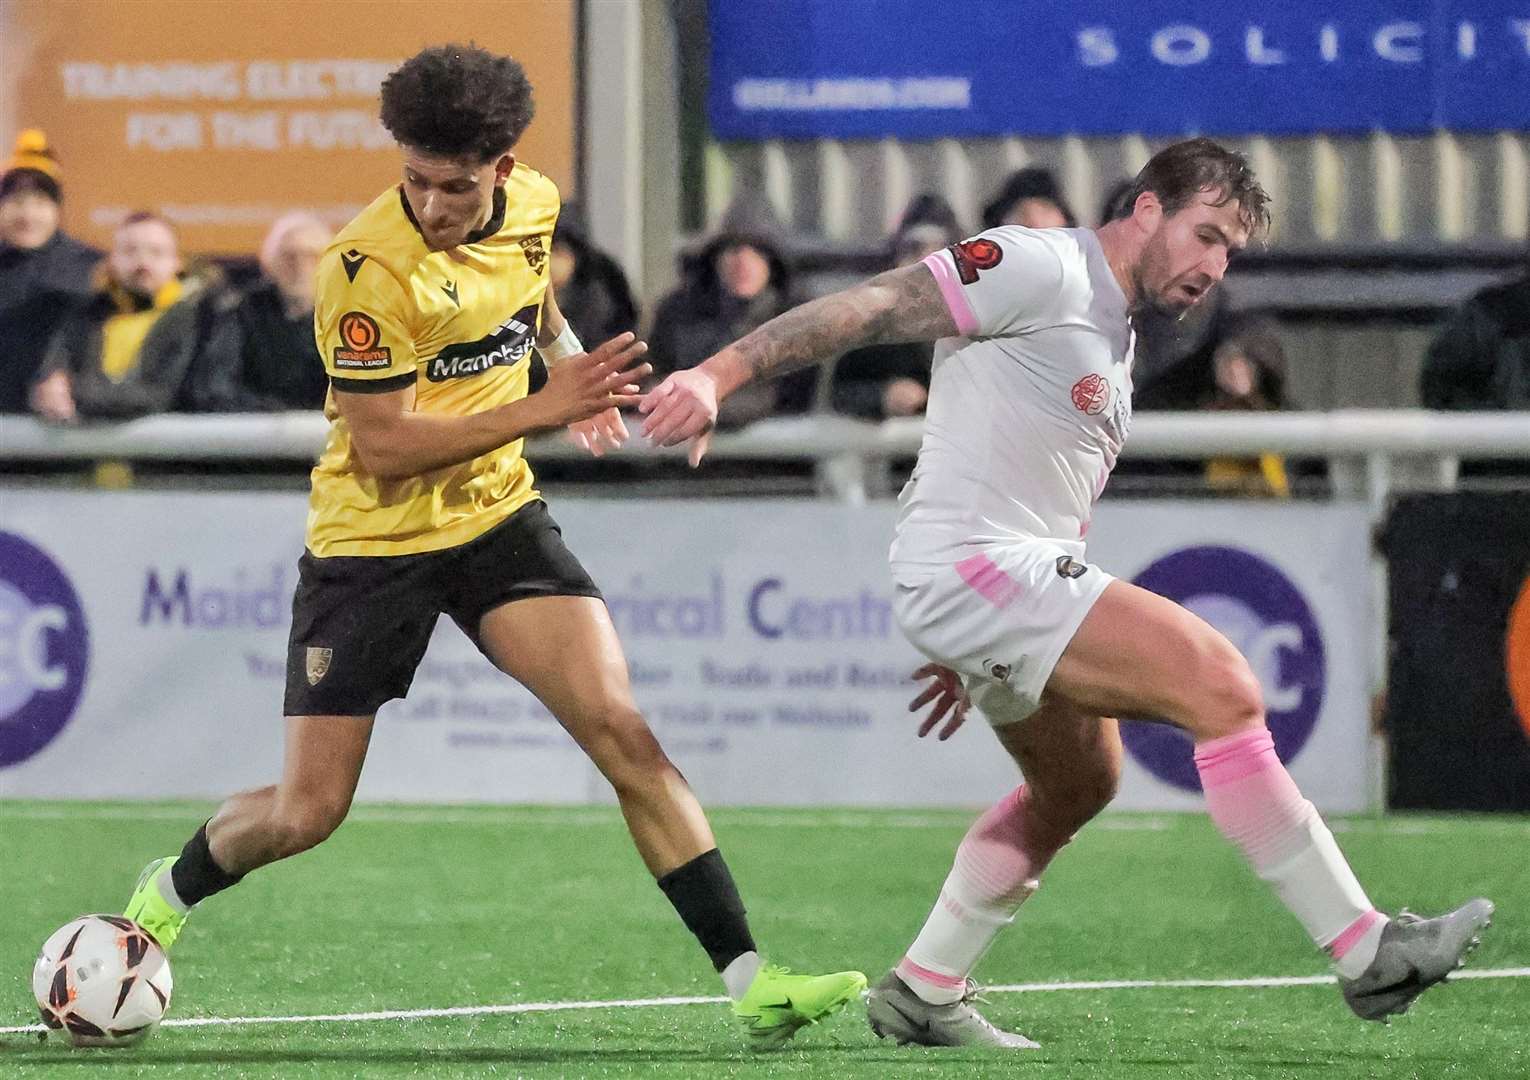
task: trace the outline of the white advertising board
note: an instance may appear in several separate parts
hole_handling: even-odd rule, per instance
[[[977,716],[947,744],[915,738],[906,676],[920,661],[891,618],[886,557],[894,508],[783,500],[648,501],[566,499],[552,505],[570,546],[601,584],[626,648],[637,698],[666,748],[706,803],[761,805],[984,805],[1014,785],[1017,774]],[[215,796],[273,781],[279,770],[285,644],[306,511],[304,496],[272,493],[68,492],[0,488],[0,796],[69,798]],[[1306,794],[1327,811],[1361,810],[1367,803],[1365,768],[1374,635],[1365,511],[1357,505],[1105,501],[1091,530],[1089,559],[1122,578],[1139,579],[1210,619],[1250,656],[1268,697],[1278,746]],[[537,700],[483,660],[449,620],[442,620],[407,698],[382,709],[358,798],[414,802],[592,802],[611,798],[600,777]],[[1133,723],[1119,808],[1197,809],[1187,741],[1168,728]]]

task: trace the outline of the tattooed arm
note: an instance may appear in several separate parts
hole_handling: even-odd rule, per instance
[[[773,319],[692,369],[675,373],[644,398],[639,410],[646,415],[643,431],[655,445],[669,446],[707,435],[715,422],[718,401],[754,378],[774,376],[829,359],[865,345],[927,340],[956,335],[958,331],[932,271],[920,264],[889,270],[861,284],[800,306]],[[691,452],[692,465],[698,463],[707,446],[700,440]]]
[[[957,329],[932,272],[920,263],[882,273],[868,281],[785,312],[701,364],[716,380],[721,397],[752,379],[783,374],[868,345],[930,340],[956,335]]]

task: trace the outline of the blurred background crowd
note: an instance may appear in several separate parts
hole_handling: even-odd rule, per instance
[[[215,259],[188,257],[180,250],[175,225],[150,208],[130,213],[117,227],[106,252],[83,244],[59,227],[67,180],[61,157],[41,130],[23,130],[0,178],[0,410],[63,424],[127,419],[165,412],[249,412],[322,409],[328,386],[312,330],[314,270],[333,232],[313,215],[291,212],[272,223],[258,253]],[[751,193],[734,201],[715,230],[690,242],[678,256],[678,285],[660,297],[635,297],[619,264],[591,241],[578,204],[565,205],[553,241],[550,275],[561,307],[587,344],[633,329],[648,339],[656,377],[693,365],[816,292],[795,268],[793,245],[764,198]],[[1301,407],[1287,390],[1286,358],[1279,321],[1259,309],[1234,310],[1225,288],[1182,318],[1148,315],[1138,321],[1134,406],[1139,410],[1277,410]],[[1434,335],[1420,366],[1419,401],[1435,409],[1530,409],[1530,268],[1518,276],[1467,296]],[[770,416],[826,411],[871,422],[923,413],[929,382],[931,344],[873,346],[840,356],[832,365],[749,387],[725,401],[721,426],[732,430]],[[1109,219],[1125,186],[1125,177],[1088,219],[1080,219],[1050,169],[1026,166],[998,183],[977,222],[967,222],[935,191],[916,194],[884,240],[879,260],[884,267],[906,265],[982,229],[1011,224],[1035,228],[1076,227]],[[1290,486],[1282,460],[1269,453],[1256,460],[1208,461],[1203,476],[1212,489],[1285,496]]]
[[[551,51],[524,40],[541,104],[526,160],[557,175],[568,196],[554,237],[550,271],[559,304],[587,345],[631,329],[649,340],[656,377],[692,365],[793,305],[999,224],[1088,228],[1110,218],[1133,169],[1192,111],[1217,104],[1213,90],[1186,102],[1150,90],[1167,71],[1199,71],[1220,30],[1121,17],[1120,35],[1141,21],[1158,60],[1134,60],[1128,92],[1107,121],[1081,101],[1029,115],[1026,99],[1010,103],[1000,138],[991,118],[859,119],[876,113],[781,110],[758,135],[748,73],[733,70],[765,29],[794,22],[790,11],[684,0],[525,6],[524,35],[556,32]],[[373,88],[330,72],[274,89],[268,60],[250,60],[243,84],[176,84],[178,66],[86,65],[60,58],[16,66],[6,78],[21,89],[0,130],[16,133],[0,176],[0,412],[62,425],[105,423],[164,413],[248,413],[321,409],[327,388],[310,327],[315,263],[344,215],[335,192],[356,206],[375,195],[374,182],[347,183],[348,164],[314,170],[309,161],[352,162],[386,153],[365,132],[325,157],[314,148],[263,147],[309,189],[309,209],[275,181],[257,218],[225,191],[160,190],[157,168],[222,169],[249,145],[225,129],[233,113],[148,113],[161,102],[355,98],[355,120],[371,122]],[[1368,131],[1332,96],[1319,99],[1328,119],[1250,118],[1230,144],[1248,152],[1275,196],[1276,238],[1248,253],[1213,297],[1178,320],[1145,314],[1136,324],[1135,408],[1140,411],[1323,410],[1359,406],[1513,410],[1530,408],[1530,264],[1522,250],[1530,201],[1526,145],[1515,131],[1419,134],[1408,103],[1393,122],[1381,83],[1356,102]],[[929,383],[929,344],[872,347],[727,399],[720,421],[730,431],[781,416],[837,416],[873,424],[921,415]],[[1258,459],[1129,465],[1126,471],[1171,472],[1214,491],[1284,496],[1302,469],[1268,453]],[[112,34],[110,4],[95,22],[30,3],[9,15],[13,39],[58,52],[58,34]],[[1405,20],[1376,29],[1370,52],[1339,57],[1397,79],[1411,78],[1424,33]],[[189,211],[234,211],[245,251],[183,246]],[[105,210],[98,140],[134,163],[118,205]],[[1117,62],[1117,38],[1107,56],[1086,28],[1067,81]],[[248,8],[253,55],[290,15],[280,7]],[[191,80],[239,70],[191,43]],[[176,24],[187,43],[221,31],[212,15]],[[93,102],[122,99],[126,119],[90,123]],[[91,197],[69,217],[71,179],[91,178]],[[1287,51],[1247,52],[1249,70],[1296,56]],[[619,132],[641,123],[641,154],[625,156]],[[602,42],[620,42],[632,53],[606,62]],[[1520,39],[1470,38],[1512,52]],[[68,235],[67,221],[80,222],[92,245]],[[562,49],[576,53],[574,74],[557,64]],[[993,76],[972,60],[974,88]],[[868,123],[896,134],[872,139]]]

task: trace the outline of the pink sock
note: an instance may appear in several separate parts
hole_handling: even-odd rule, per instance
[[[960,844],[951,871],[922,930],[895,971],[922,999],[938,1004],[960,999],[967,977],[1003,927],[1012,921],[1016,910],[1038,887],[1040,873],[1071,836],[1050,826],[1034,812],[1027,788],[1022,785],[984,813],[973,825]]]
[[[1276,754],[1270,730],[1260,728],[1199,743],[1194,754],[1210,815],[1222,834],[1240,848],[1258,875],[1271,885],[1289,910],[1298,918],[1316,944],[1328,951],[1342,975],[1353,978],[1373,960],[1385,918],[1373,907],[1313,805],[1302,796]]]

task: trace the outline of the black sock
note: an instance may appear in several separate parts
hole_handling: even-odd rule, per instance
[[[657,883],[670,901],[686,926],[696,937],[709,956],[716,970],[720,972],[741,954],[757,950],[747,923],[746,911],[730,872],[719,850],[714,848],[658,879]]]
[[[218,867],[211,853],[204,824],[187,843],[171,869],[172,882],[179,898],[189,907],[208,897],[237,884],[244,876],[230,874]]]

